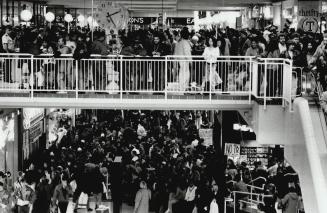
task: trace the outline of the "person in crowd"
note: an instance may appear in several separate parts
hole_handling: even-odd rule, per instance
[[[220,50],[216,45],[215,47],[216,41],[213,37],[209,37],[207,41],[206,46],[207,46],[204,51],[203,56],[206,61],[206,73],[202,83],[202,90],[205,91],[215,90],[218,85],[222,83],[221,79],[216,71],[217,65],[217,59],[220,55]]]
[[[251,45],[246,51],[245,56],[249,56],[260,57],[263,52],[262,48],[258,45],[258,43],[257,38],[252,38],[251,41]]]
[[[51,192],[51,188],[48,178],[45,172],[41,177],[40,182],[37,186],[35,191],[36,193],[36,199],[33,206],[33,213],[37,213],[41,212],[48,213],[50,212],[51,196],[52,190]]]
[[[242,200],[243,200],[247,201],[248,199],[248,194],[245,193],[248,193],[248,189],[246,184],[244,183],[240,174],[238,174],[235,176],[235,180],[234,189],[235,191],[244,192],[244,194],[238,194],[236,198],[237,201]],[[240,206],[241,209],[245,208],[246,204],[245,203],[241,203]]]
[[[212,187],[212,195],[211,200],[209,213],[216,213],[223,212],[223,205],[224,199],[223,195],[216,182],[214,181],[213,180]]]
[[[134,209],[133,213],[148,213],[149,211],[149,203],[151,199],[151,192],[148,190],[146,182],[142,181],[140,183],[140,188],[136,194],[135,201]]]
[[[296,187],[290,187],[289,189],[289,193],[284,196],[279,202],[279,208],[282,209],[283,213],[296,213],[298,212],[299,204],[300,200],[295,188]]]
[[[210,181],[207,179],[206,179],[199,181],[201,182],[198,189],[197,188],[196,197],[196,205],[198,213],[205,213],[209,212],[210,207],[211,197],[212,192],[210,186],[211,188]]]
[[[187,28],[183,28],[183,29],[180,34],[181,36],[181,40],[176,44],[175,49],[174,55],[179,56],[184,56],[181,58],[182,57],[177,58],[179,59],[179,68],[178,81],[180,85],[180,91],[184,91],[189,87],[190,79],[189,61],[191,54],[191,45],[189,39],[189,33]]]
[[[6,213],[11,211],[12,209],[11,202],[12,204],[12,199],[11,194],[8,190],[4,189],[4,183],[2,182],[0,182],[0,213]]]
[[[195,202],[197,189],[197,186],[194,185],[194,181],[192,180],[190,180],[186,191],[185,198],[186,204],[185,208],[185,212],[192,213],[195,206]]]
[[[226,175],[230,177],[232,181],[233,180],[234,180],[236,175],[238,174],[237,169],[233,160],[232,159],[228,159],[227,161],[226,170]]]
[[[52,199],[52,203],[53,209],[59,208],[60,210],[60,212],[66,212],[68,206],[69,200],[72,196],[73,194],[71,186],[68,183],[69,178],[67,174],[63,174],[61,178],[61,183],[55,187]]]
[[[5,33],[2,37],[2,45],[3,49],[6,53],[10,53],[14,52],[14,41],[12,37],[11,36],[12,30],[11,32],[11,27],[9,26],[5,29]]]

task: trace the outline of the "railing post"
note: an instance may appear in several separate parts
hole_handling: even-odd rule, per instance
[[[249,91],[249,104],[251,104],[252,88],[253,90],[252,85],[252,78],[253,66],[252,62],[253,64],[252,57],[250,57],[250,64],[249,68],[250,70],[249,74],[250,72],[250,76]]]
[[[290,65],[289,74],[290,72],[289,77],[289,83],[288,86],[289,84],[291,88],[289,90],[289,109],[291,113],[292,109],[292,74],[293,66],[293,62],[292,60],[288,61],[290,62]]]
[[[258,64],[259,63],[253,64],[257,61],[252,59],[252,83],[251,88],[252,86],[252,92],[255,97],[258,97],[258,93],[257,95],[258,89],[258,84],[260,87],[259,82],[260,84],[260,79],[258,79]]]
[[[79,79],[78,70],[79,60],[74,60],[76,61],[75,72],[75,90],[76,94],[75,98],[78,99],[78,88],[79,90],[78,84],[79,80],[78,77]]]
[[[31,59],[31,77],[30,81],[31,85],[31,97],[33,100],[34,96],[34,57],[32,54]]]
[[[165,82],[164,86],[165,88],[164,87],[165,98],[166,102],[167,100],[167,95],[168,79],[168,56],[165,56],[165,66],[164,64],[165,68],[165,74],[164,78]]]
[[[267,107],[266,105],[267,99],[267,93],[266,89],[267,85],[267,60],[264,60],[264,80],[263,78],[264,82],[263,81],[264,85],[264,89],[263,87],[264,92],[263,90],[264,94],[264,109],[268,108]]]
[[[250,197],[252,202],[253,198],[253,187],[251,185],[250,189],[251,187],[250,193],[251,191]]]
[[[236,213],[236,192],[234,190],[233,194],[234,200],[234,213]]]
[[[285,84],[286,76],[287,76],[285,70],[285,60],[283,60],[282,75],[281,73],[282,77],[281,88],[280,87],[282,99],[282,106],[284,109],[285,105],[285,101],[286,103],[285,96],[285,86],[287,86],[283,84]]]
[[[212,74],[212,70],[213,62],[210,62],[209,65],[210,66],[209,69],[210,69],[209,72],[209,99],[211,103],[212,100],[212,77],[211,79]]]
[[[120,56],[120,98],[122,101],[123,97],[123,56]]]

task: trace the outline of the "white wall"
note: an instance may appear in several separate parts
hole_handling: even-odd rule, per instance
[[[265,111],[262,105],[255,104],[253,108],[253,116],[254,120],[253,124],[256,134],[258,142],[262,144],[277,144],[284,145],[285,153],[285,157],[290,163],[299,175],[305,207],[305,212],[325,213],[326,211],[320,211],[318,208],[318,203],[319,197],[316,195],[323,196],[323,195],[317,191],[321,190],[326,191],[326,179],[320,178],[323,171],[318,172],[320,168],[316,168],[321,162],[322,158],[319,157],[320,153],[318,148],[315,150],[312,149],[312,143],[315,139],[313,129],[310,133],[311,138],[309,137],[307,132],[310,128],[303,128],[303,125],[312,124],[310,111],[300,113],[300,108],[298,105],[298,101],[296,101],[294,107],[294,112],[290,112],[288,107],[284,109],[280,106],[275,106],[269,105]],[[326,204],[320,201],[321,206],[326,207]],[[316,123],[314,128],[320,128]],[[304,122],[304,116],[308,117]],[[311,141],[311,145],[307,144]]]

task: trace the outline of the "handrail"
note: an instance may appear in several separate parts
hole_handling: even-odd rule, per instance
[[[261,190],[264,190],[264,187],[260,187],[248,184],[246,184],[248,187]]]
[[[284,174],[284,176],[298,176],[298,174],[296,173],[286,173],[288,174]]]
[[[267,179],[261,176],[260,176],[256,178],[255,179],[250,181],[250,183],[252,183],[258,180],[263,179],[266,183],[267,181]]]

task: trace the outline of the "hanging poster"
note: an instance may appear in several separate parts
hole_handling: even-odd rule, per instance
[[[306,32],[314,32],[314,33],[318,32],[319,28],[319,24],[321,16],[320,9],[320,2],[318,1],[312,0],[314,1],[299,1],[298,4],[298,29],[302,29]]]
[[[213,141],[213,129],[199,129],[199,137],[204,139],[204,144],[205,146],[209,146],[213,144],[212,139]]]

